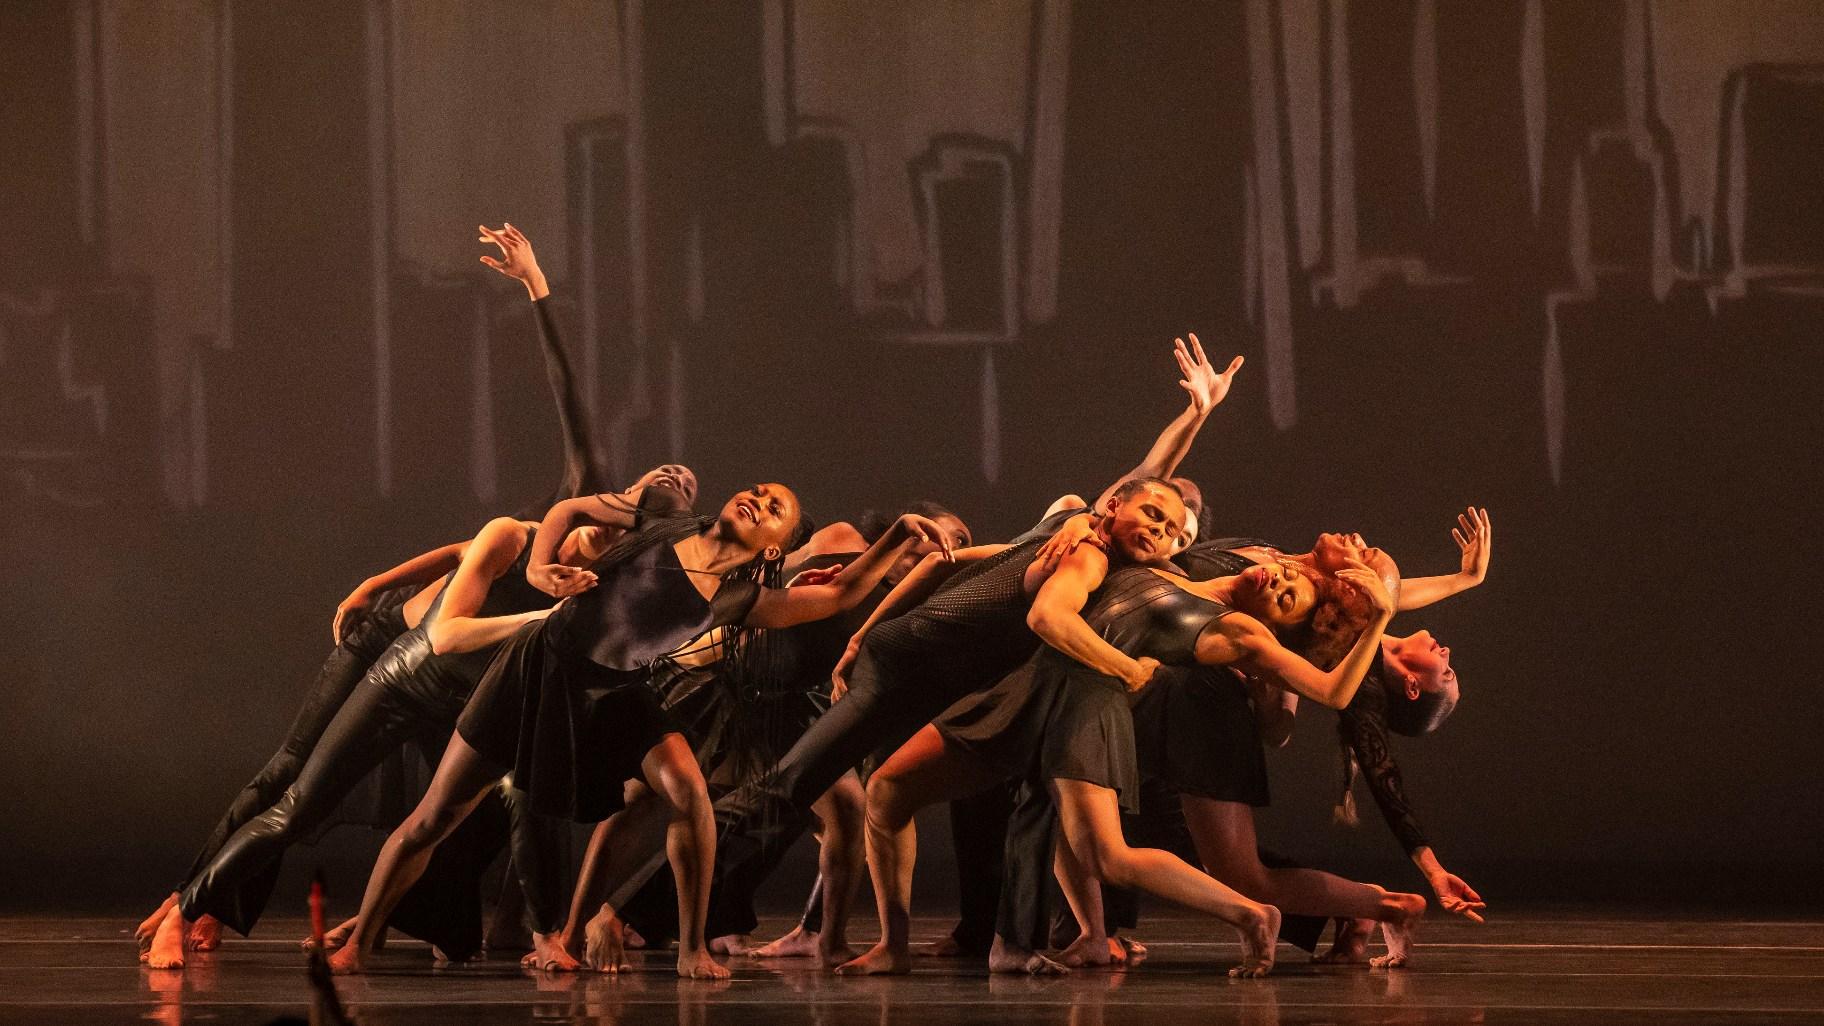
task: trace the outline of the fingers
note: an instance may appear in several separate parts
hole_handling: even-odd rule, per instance
[[[1470,542],[1463,532],[1457,528],[1451,529],[1451,535],[1460,550],[1467,550],[1470,546]]]
[[[1209,366],[1209,361],[1196,334],[1192,332],[1187,334],[1195,361],[1199,366]]]
[[[1242,367],[1245,362],[1245,357],[1237,354],[1232,360],[1221,376],[1226,379],[1232,378],[1237,371]]]
[[[483,255],[479,257],[480,262],[489,267],[498,271],[505,273],[506,269],[505,265],[497,259],[487,255]]]

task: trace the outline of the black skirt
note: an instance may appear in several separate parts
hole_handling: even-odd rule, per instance
[[[546,642],[544,619],[524,626],[501,645],[459,719],[457,729],[466,742],[486,758],[512,770],[514,786],[525,793],[533,811],[578,822],[599,822],[624,807],[624,782],[640,777],[643,758],[669,734],[683,732],[676,719],[663,709],[647,669],[611,670],[582,658],[565,657]]]
[[[1137,811],[1139,787],[1134,726],[1126,691],[1118,681],[1095,672],[1050,649],[1044,649],[993,687],[954,706],[934,724],[947,745],[981,760],[1005,776],[1079,780],[1116,791],[1124,811]]]
[[[1200,668],[1191,670],[1165,669],[1143,692],[1133,711],[1141,774],[1166,782],[1184,794],[1263,807],[1269,804],[1267,771],[1258,726],[1244,682],[1237,674],[1222,668]]]

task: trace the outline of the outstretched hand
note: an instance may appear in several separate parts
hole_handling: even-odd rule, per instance
[[[1183,338],[1175,339],[1174,356],[1184,377],[1178,383],[1189,393],[1193,406],[1201,413],[1207,413],[1226,398],[1235,375],[1245,361],[1242,356],[1236,355],[1224,371],[1218,373],[1208,359],[1196,335],[1188,333],[1189,348]]]
[[[493,269],[524,284],[534,300],[541,299],[549,291],[530,242],[520,231],[506,222],[501,229],[491,229],[484,225],[478,226],[479,242],[495,244],[501,251],[500,259],[485,254],[480,257],[481,262]]]
[[[1477,923],[1484,923],[1484,917],[1480,914],[1487,906],[1478,893],[1457,875],[1446,872],[1434,877],[1429,881],[1438,899],[1440,907],[1446,912],[1458,915]]]
[[[1461,574],[1477,585],[1482,583],[1486,577],[1492,552],[1492,530],[1486,509],[1471,506],[1457,517],[1458,526],[1451,529],[1451,536],[1458,546],[1462,555]]]

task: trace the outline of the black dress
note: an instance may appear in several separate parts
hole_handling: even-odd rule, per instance
[[[1085,666],[1056,649],[1044,646],[1020,668],[985,692],[961,702],[934,723],[948,746],[967,752],[1008,776],[1034,774],[1039,779],[1079,779],[1118,791],[1125,809],[1137,809],[1138,794],[1134,726],[1125,684]],[[1169,665],[1193,663],[1196,640],[1209,623],[1231,612],[1224,606],[1192,594],[1152,569],[1132,566],[1109,575],[1082,615],[1087,624],[1112,646],[1131,657],[1149,656]]]
[[[570,599],[548,617],[528,625],[502,643],[456,725],[463,738],[484,757],[512,770],[513,782],[537,812],[587,823],[604,819],[623,807],[623,783],[640,775],[641,760],[665,735],[683,730],[651,686],[652,666],[666,655],[716,627],[741,623],[759,595],[759,584],[746,580],[721,580],[712,599],[703,596],[678,560],[673,541],[706,526],[700,518],[679,516],[686,507],[681,496],[665,488],[647,488],[638,529],[590,568],[599,577],[597,586]]]
[[[758,630],[749,642],[749,659],[758,672],[747,682],[721,665],[666,670],[657,683],[666,709],[681,722],[714,793],[724,766],[734,770],[731,790],[765,775],[828,707],[832,672],[854,634],[891,590],[883,581],[855,607],[830,617],[778,630]],[[626,903],[616,905],[619,914],[652,943],[676,936],[677,901],[670,873],[657,872]],[[852,564],[860,552],[814,556],[801,563],[801,571]]]

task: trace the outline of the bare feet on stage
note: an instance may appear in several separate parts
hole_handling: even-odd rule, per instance
[[[214,916],[205,915],[192,925],[187,938],[188,947],[192,950],[200,952],[209,952],[215,950],[220,946],[222,925]]]
[[[750,955],[760,946],[760,942],[748,934],[731,934],[712,938],[709,943],[709,952],[728,957]]]
[[[1312,961],[1321,964],[1364,964],[1368,961],[1367,948],[1377,925],[1376,920],[1339,917],[1335,920],[1335,932],[1332,945],[1328,951],[1313,955]]]
[[[1256,918],[1244,928],[1238,928],[1243,948],[1243,960],[1241,964],[1230,969],[1228,975],[1233,978],[1255,978],[1267,976],[1273,967],[1281,916],[1276,906],[1261,906]]]
[[[1117,936],[1109,938],[1112,945],[1119,945],[1125,962],[1130,968],[1145,960],[1148,955],[1148,948],[1142,943],[1126,936]]]
[[[911,972],[911,960],[909,952],[904,946],[890,946],[883,941],[860,956],[835,967],[835,972],[840,975],[853,976],[878,975],[903,975]]]
[[[812,957],[818,954],[818,945],[819,933],[808,931],[801,923],[784,935],[747,953],[752,957],[766,959]]]
[[[185,944],[189,925],[184,920],[180,909],[174,903],[151,936],[149,946],[141,958],[150,969],[181,969],[185,963]]]
[[[729,969],[717,962],[707,949],[688,953],[681,948],[676,968],[679,977],[689,979],[722,980],[730,978],[731,974]]]
[[[1039,976],[1067,975],[1070,971],[1067,967],[1036,952],[1010,945],[997,936],[989,953],[989,968],[991,973],[1020,974]]]
[[[1381,921],[1380,925],[1387,952],[1368,961],[1371,967],[1389,969],[1407,967],[1411,962],[1413,941],[1419,921],[1425,913],[1425,900],[1414,895],[1418,900],[1415,907],[1402,910],[1406,913],[1395,919]]]
[[[335,927],[325,932],[323,937],[325,952],[333,952],[340,950],[346,943],[358,921],[358,917],[351,917]],[[300,948],[306,951],[311,950],[314,945],[314,937],[307,936],[300,941]]]
[[[1059,952],[1057,961],[1071,968],[1101,968],[1125,964],[1125,951],[1114,938],[1081,935]]]
[[[915,954],[920,957],[931,957],[944,958],[957,957],[968,954],[952,933],[922,946],[916,950]]]
[[[153,937],[169,912],[177,906],[180,896],[175,890],[167,897],[155,911],[138,925],[134,934],[138,945],[140,960],[144,962],[151,946]]]

